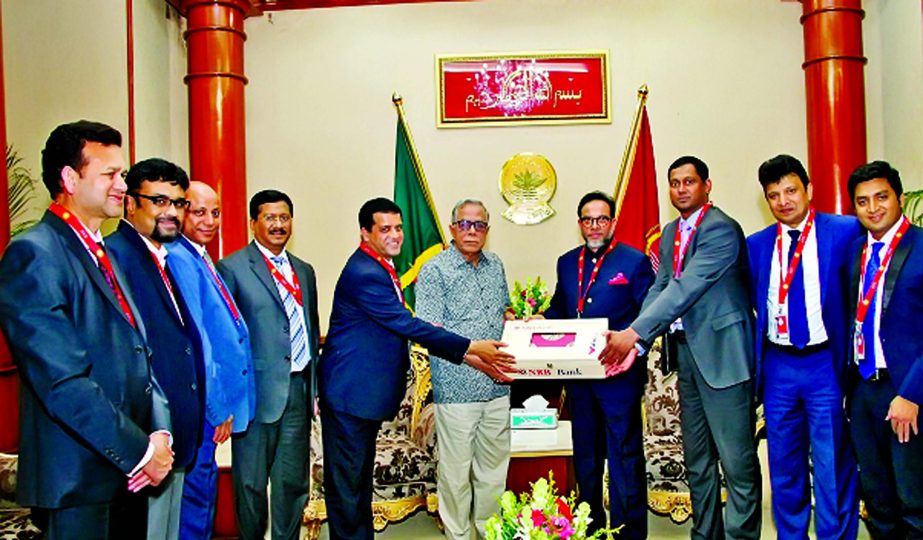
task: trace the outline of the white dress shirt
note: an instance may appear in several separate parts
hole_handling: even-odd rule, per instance
[[[887,364],[880,337],[883,296],[890,260],[884,266],[883,274],[875,292],[875,312],[866,316],[874,316],[876,332],[874,341],[876,365],[877,370],[887,368]],[[888,246],[894,238],[903,221],[902,217],[879,240],[875,240],[869,232],[867,236],[866,260],[861,260],[859,291],[859,298],[861,302],[864,285],[864,277],[867,260],[871,254],[872,244],[882,241],[883,245],[879,252],[879,258],[883,263]]]

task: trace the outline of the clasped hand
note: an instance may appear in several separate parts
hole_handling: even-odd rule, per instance
[[[509,353],[500,349],[508,344],[494,340],[479,340],[471,342],[464,359],[466,363],[483,372],[497,382],[512,382],[512,378],[507,374],[516,372],[514,357]]]
[[[638,354],[638,351],[635,346],[641,337],[631,327],[620,331],[610,331],[606,332],[607,343],[598,358],[605,367],[606,373],[606,377],[611,377],[624,372],[631,368]]]

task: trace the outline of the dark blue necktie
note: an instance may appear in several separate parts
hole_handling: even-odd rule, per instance
[[[805,297],[803,261],[799,261],[798,266],[793,276],[788,295],[788,314],[791,344],[800,349],[804,348],[810,342],[810,336],[807,317]],[[801,232],[797,230],[787,231],[791,238],[788,254],[788,264],[791,266]]]
[[[876,304],[877,290],[870,300],[864,321],[862,325],[862,331],[865,353],[864,359],[859,362],[859,371],[863,379],[867,379],[875,372],[876,366],[875,340],[876,336]],[[863,280],[863,299],[870,288],[880,264],[879,252],[884,245],[881,241],[872,244]]]

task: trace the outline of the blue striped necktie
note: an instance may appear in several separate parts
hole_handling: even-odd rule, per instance
[[[804,276],[804,264],[803,257],[801,257],[791,282],[788,294],[788,314],[790,330],[790,343],[798,349],[803,349],[810,341],[810,335],[807,317],[806,306]],[[788,264],[791,266],[797,246],[801,231],[797,230],[787,231],[791,238],[788,254]]]
[[[285,287],[277,283],[277,288],[282,298],[289,324],[289,330],[291,346],[291,356],[292,372],[301,372],[310,360],[307,349],[306,324],[303,323],[296,299]],[[284,268],[289,264],[285,256],[276,256],[270,258],[283,277],[285,276]]]
[[[876,370],[876,315],[877,289],[870,301],[862,327],[862,332],[865,351],[864,359],[859,362],[859,372],[863,379],[868,379]],[[867,294],[881,263],[879,253],[884,244],[880,242],[872,243],[863,281],[863,297]]]

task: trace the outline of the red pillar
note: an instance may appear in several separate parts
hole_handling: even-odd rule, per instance
[[[187,44],[188,65],[185,80],[188,87],[189,115],[190,178],[208,183],[218,192],[223,212],[219,244],[208,246],[212,256],[216,258],[245,246],[248,240],[247,197],[246,181],[244,92],[247,80],[244,74],[244,20],[252,8],[250,0],[184,0],[179,3],[188,23],[185,37]]]
[[[16,452],[18,445],[19,434],[18,389],[17,369],[13,361],[2,332],[0,332],[0,412],[0,448],[0,452]],[[8,181],[6,161],[4,158],[0,171],[0,254],[4,251],[10,239],[10,223],[8,193]],[[0,145],[5,151],[7,146],[5,115],[5,99],[3,69],[2,38],[2,16],[0,16]]]
[[[852,205],[847,192],[847,178],[854,169],[866,162],[866,135],[864,69],[867,59],[863,56],[862,33],[862,20],[864,16],[860,0],[802,0],[803,14],[801,18],[805,48],[805,59],[803,67],[805,73],[809,172],[814,188],[814,203],[820,211],[852,214]]]

